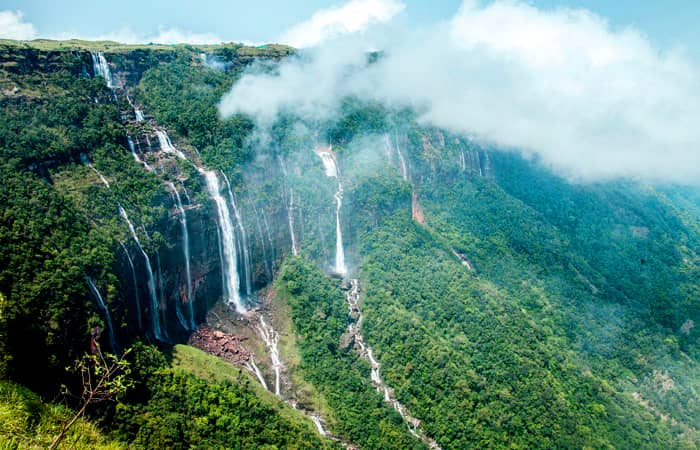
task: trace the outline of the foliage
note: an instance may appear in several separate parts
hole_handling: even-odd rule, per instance
[[[47,448],[63,425],[75,412],[64,406],[43,402],[38,395],[19,385],[6,381],[0,381],[0,450]],[[77,450],[90,450],[94,449],[111,450],[126,448],[122,443],[109,439],[100,432],[97,427],[84,419],[79,419],[73,427],[69,429],[63,441],[63,448],[69,448]]]
[[[331,431],[364,448],[423,448],[423,444],[408,433],[402,418],[383,401],[370,382],[370,367],[351,347],[342,348],[340,342],[348,324],[347,309],[341,290],[311,262],[298,258],[286,260],[277,283],[278,290],[290,307],[295,328],[298,335],[301,358],[300,369],[304,378],[312,383],[325,398],[335,419]]]
[[[332,442],[320,438],[310,422],[269,394],[261,395],[257,381],[248,373],[190,347],[180,346],[176,347],[172,366],[159,356],[153,347],[136,346],[135,370],[139,375],[139,383],[129,397],[117,405],[115,420],[117,428],[114,434],[123,440],[129,441],[132,448],[270,448],[334,448]]]

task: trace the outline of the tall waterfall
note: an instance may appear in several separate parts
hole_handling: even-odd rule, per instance
[[[342,231],[340,223],[340,213],[342,205],[343,190],[336,159],[332,152],[332,146],[327,150],[320,150],[318,154],[322,161],[326,176],[336,178],[338,183],[338,189],[334,196],[336,207],[336,251],[335,272],[341,275],[347,274],[347,268],[345,264],[344,251],[342,237]]]
[[[174,195],[176,200],[176,205],[180,214],[180,222],[182,230],[183,242],[183,254],[185,262],[185,271],[187,291],[185,302],[188,309],[189,329],[192,330],[196,329],[193,304],[193,291],[191,271],[190,260],[190,254],[189,237],[186,214],[178,191],[173,183],[169,182],[168,184]]]
[[[166,132],[161,130],[155,131],[159,141],[161,151],[168,153],[175,154],[179,158],[183,160],[187,160],[187,157],[180,151],[173,146],[171,142],[169,137]]]
[[[136,273],[134,264],[129,252],[124,243],[120,242],[121,245],[127,257],[127,260],[131,269],[132,275],[132,280],[134,287],[135,300],[136,304],[137,314],[137,320],[139,331],[143,328],[142,324],[142,320],[140,300],[137,281]]]
[[[221,194],[219,181],[215,171],[202,171],[206,182],[209,193],[216,205],[218,216],[218,222],[221,239],[221,246],[223,250],[224,262],[222,269],[225,273],[225,294],[227,297],[227,303],[235,305],[236,311],[242,314],[246,313],[246,309],[241,301],[239,290],[240,288],[240,282],[237,270],[237,258],[234,228],[232,222],[227,202]]]
[[[151,304],[151,318],[154,335],[157,340],[164,341],[161,329],[159,311],[158,297],[157,297],[155,281],[150,259],[144,250],[136,233],[133,225],[129,219],[127,213],[120,204],[119,209],[120,214],[127,224],[131,234],[145,260],[148,278],[148,287]]]
[[[106,326],[108,332],[111,350],[116,353],[117,349],[113,326],[110,313],[99,291],[90,277],[87,277],[87,281],[89,289],[97,304],[104,316]]]
[[[109,66],[102,52],[91,52],[92,59],[93,63],[93,69],[94,73],[101,76],[105,79],[106,85],[109,89],[114,89],[115,86],[113,80],[110,70]]]
[[[229,198],[236,220],[240,234],[240,240],[237,242],[240,244],[243,256],[243,271],[245,278],[245,285],[246,293],[249,298],[252,294],[252,267],[248,243],[247,232],[245,228],[239,211],[235,202],[234,196],[233,196],[230,183],[226,174],[222,172],[222,175],[226,184]]]

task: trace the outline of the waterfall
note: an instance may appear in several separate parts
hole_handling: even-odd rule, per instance
[[[343,190],[336,159],[332,152],[332,146],[327,150],[320,150],[318,154],[322,161],[325,173],[327,177],[333,177],[337,179],[338,185],[338,191],[334,194],[334,198],[336,205],[336,249],[335,272],[341,275],[345,275],[347,271],[345,263],[342,235],[342,231],[340,223],[340,213],[342,205]]]
[[[311,418],[312,421],[316,427],[318,431],[321,436],[327,436],[327,432],[324,430],[320,417],[316,415],[312,415]]]
[[[102,52],[91,52],[93,63],[93,70],[96,75],[100,75],[105,79],[106,85],[109,89],[114,89],[115,85],[114,85],[112,77],[109,66]]]
[[[271,270],[272,270],[276,256],[276,251],[271,235],[270,229],[265,211],[263,207],[262,214],[263,222],[268,240],[270,248],[271,258]]]
[[[298,250],[297,243],[295,235],[294,226],[293,209],[294,211],[294,198],[293,191],[290,187],[289,191],[290,197],[288,208],[288,223],[290,231],[292,246],[292,252],[293,256],[298,256]]]
[[[136,122],[142,122],[145,120],[144,115],[142,110],[140,109],[135,108],[134,110]]]
[[[339,183],[339,191],[335,194],[336,206],[336,262],[335,271],[339,274],[344,275],[348,272],[345,263],[342,235],[340,220],[340,212],[342,205],[342,190]]]
[[[172,182],[167,183],[174,194],[176,201],[176,205],[180,214],[180,221],[183,239],[183,254],[185,262],[185,269],[187,292],[185,302],[188,308],[189,322],[189,329],[192,330],[196,329],[195,321],[194,317],[193,298],[192,296],[193,292],[191,272],[190,259],[189,236],[187,222],[186,213],[183,207],[178,191]]]
[[[163,305],[163,310],[164,308],[162,319],[167,325],[167,300],[161,262],[158,251],[156,254],[157,279],[158,283],[158,293],[159,305]],[[179,306],[179,302],[176,302],[176,316],[181,325],[186,330],[187,326]],[[166,325],[166,328],[162,330],[164,336],[167,341],[169,339]]]
[[[222,172],[222,175],[226,184],[229,198],[239,230],[241,239],[237,241],[241,246],[243,258],[243,271],[245,278],[245,285],[246,293],[249,298],[252,294],[252,267],[246,230],[233,196],[230,183],[226,174]]]
[[[153,172],[155,171],[153,167],[139,157],[136,151],[134,143],[132,139],[128,134],[127,136],[127,140],[130,151],[134,160],[140,164],[141,164],[149,171]]]
[[[258,233],[264,265],[264,267],[268,281],[272,280],[272,269],[270,261],[271,255],[271,249],[270,251],[266,248],[265,239],[265,235],[262,227],[260,218],[260,214],[257,208],[253,202],[253,209],[255,218],[256,226]]]
[[[222,271],[225,271],[225,294],[227,297],[227,303],[234,305],[238,313],[243,314],[247,312],[241,301],[239,290],[240,284],[237,268],[237,256],[235,246],[235,235],[230,213],[226,201],[221,195],[218,177],[214,171],[202,171],[211,197],[214,201],[217,209],[219,227],[221,239],[221,245],[225,262],[222,266]]]
[[[132,275],[132,281],[134,286],[135,298],[137,313],[137,322],[140,331],[142,328],[142,319],[141,310],[140,299],[135,268],[133,261],[124,243],[120,242],[120,246],[121,245],[127,257],[127,260],[131,269]]]
[[[398,136],[394,135],[397,153],[398,154],[401,170],[402,176],[404,180],[404,181],[408,181],[408,171],[406,161],[399,145]]]
[[[255,374],[258,379],[265,390],[269,390],[261,371],[257,365],[256,366],[252,353],[250,359],[244,363],[244,367],[245,367],[250,371]]]
[[[179,158],[183,160],[187,160],[187,157],[180,151],[175,148],[172,144],[169,137],[166,132],[161,130],[157,130],[156,134],[158,138],[161,151],[165,153],[175,154]]]
[[[151,318],[153,330],[156,339],[162,341],[164,340],[162,335],[160,323],[159,308],[154,277],[150,259],[144,250],[138,238],[133,225],[129,219],[127,213],[120,204],[119,209],[120,214],[127,224],[131,234],[145,260],[148,278],[148,288],[151,305]]]
[[[188,205],[192,205],[192,202],[187,190],[184,184],[184,182],[181,182],[182,189],[188,204]]]
[[[270,354],[271,361],[275,375],[275,390],[274,392],[278,397],[281,396],[280,391],[280,379],[282,363],[279,355],[278,344],[279,335],[273,328],[272,326],[267,323],[262,315],[260,317],[260,325],[256,327]]]
[[[287,210],[288,214],[288,221],[291,241],[292,247],[292,252],[293,256],[298,256],[298,248],[295,234],[294,225],[293,209],[294,211],[294,198],[293,191],[291,187],[287,188],[286,183],[285,184],[285,190],[289,190],[289,201]],[[279,154],[277,156],[283,176],[284,176],[285,180],[288,178],[288,175],[284,161]]]
[[[97,174],[104,185],[108,188],[110,188],[111,187],[109,182],[108,181],[103,175],[103,174],[96,169],[92,164],[88,164],[89,167]]]
[[[89,289],[100,310],[101,310],[104,316],[105,321],[109,337],[110,346],[112,351],[116,353],[117,349],[113,326],[111,320],[111,316],[107,307],[99,291],[90,277],[87,277],[87,281]]]

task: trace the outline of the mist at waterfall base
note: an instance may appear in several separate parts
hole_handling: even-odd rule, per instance
[[[535,157],[564,177],[577,181],[603,181],[622,177],[650,182],[700,183],[700,133],[695,125],[700,117],[700,78],[697,64],[679,50],[659,50],[645,36],[631,28],[611,29],[605,19],[585,10],[564,9],[545,11],[519,1],[494,1],[486,5],[468,0],[451,20],[418,30],[406,30],[395,24],[378,25],[365,32],[324,42],[314,48],[302,50],[296,58],[289,58],[273,69],[253,65],[222,99],[219,108],[224,117],[240,113],[253,117],[260,128],[268,129],[281,113],[291,113],[309,122],[320,122],[338,115],[343,99],[354,97],[376,102],[391,108],[409,107],[416,111],[419,122],[477,138],[482,143]],[[368,58],[367,49],[380,49],[377,58]]]

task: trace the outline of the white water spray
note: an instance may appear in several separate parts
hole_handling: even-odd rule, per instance
[[[126,222],[132,236],[145,260],[148,278],[148,288],[151,305],[151,318],[154,335],[157,340],[164,341],[160,325],[159,308],[154,277],[150,259],[144,250],[136,233],[133,225],[129,219],[127,214],[123,207],[119,204],[119,213]]]
[[[143,122],[145,119],[144,115],[142,110],[140,109],[135,108],[134,110],[136,122]]]
[[[239,289],[240,287],[240,282],[237,270],[237,256],[235,246],[235,235],[227,202],[221,194],[219,181],[215,171],[202,171],[210,196],[214,201],[217,209],[221,243],[224,259],[221,271],[225,271],[225,286],[227,299],[227,303],[233,305],[238,313],[245,314],[246,310],[241,301]]]
[[[194,317],[193,296],[192,278],[191,274],[190,257],[189,236],[187,222],[186,213],[183,207],[179,193],[177,189],[171,181],[168,184],[174,195],[176,200],[176,205],[180,214],[180,221],[183,238],[183,255],[185,262],[185,266],[186,284],[187,290],[185,302],[188,308],[189,322],[189,329],[192,330],[196,329]]]

